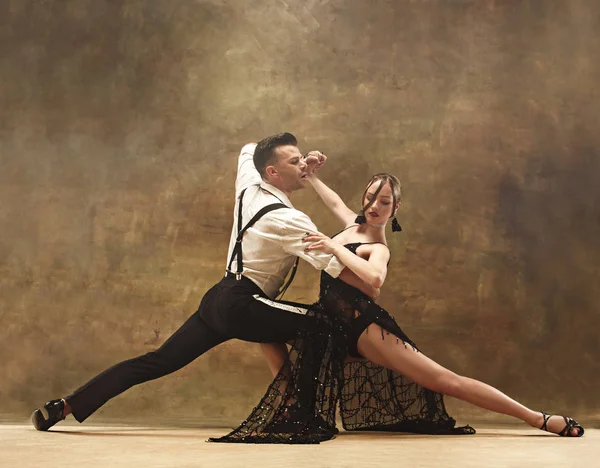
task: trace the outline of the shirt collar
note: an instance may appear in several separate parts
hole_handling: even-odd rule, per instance
[[[263,180],[260,184],[260,187],[274,195],[281,200],[284,204],[290,208],[294,208],[291,202],[285,194],[279,189],[269,184]]]

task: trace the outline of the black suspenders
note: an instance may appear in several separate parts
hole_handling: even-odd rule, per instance
[[[244,233],[264,215],[271,211],[282,208],[289,208],[288,206],[282,203],[274,203],[266,206],[260,209],[246,225],[242,229],[242,203],[244,194],[246,190],[245,188],[240,194],[238,206],[238,233],[232,254],[226,271],[235,275],[237,281],[241,280],[243,270],[242,251],[242,241]],[[282,297],[293,280],[297,270],[299,258],[297,256],[291,274],[288,280],[281,290],[278,296]],[[237,257],[237,270],[235,273],[231,271],[231,269],[233,262]]]

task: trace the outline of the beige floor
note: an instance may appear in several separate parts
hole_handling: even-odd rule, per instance
[[[0,467],[20,468],[41,467],[256,467],[376,467],[485,467],[562,467],[600,467],[600,429],[587,429],[584,437],[577,439],[560,438],[531,429],[507,427],[479,428],[476,436],[424,436],[397,434],[342,433],[333,440],[319,445],[302,446],[217,444],[205,442],[208,437],[224,434],[226,429],[153,428],[137,426],[112,426],[68,425],[64,424],[47,433],[36,432],[30,425],[0,425]]]

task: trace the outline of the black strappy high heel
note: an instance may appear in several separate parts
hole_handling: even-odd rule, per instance
[[[577,421],[572,418],[563,416],[563,418],[565,421],[565,426],[558,434],[559,436],[566,437],[581,437],[584,433],[584,429]],[[542,411],[543,419],[543,423],[540,429],[548,432],[552,432],[547,427],[548,420],[554,415],[548,414]],[[579,429],[578,435],[572,435],[572,429]]]

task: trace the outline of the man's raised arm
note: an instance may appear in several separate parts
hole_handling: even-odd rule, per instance
[[[238,197],[242,190],[252,185],[260,184],[262,179],[259,173],[255,168],[253,158],[255,149],[257,145],[256,143],[248,143],[241,150],[238,160],[237,174],[235,186],[236,198]]]

